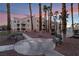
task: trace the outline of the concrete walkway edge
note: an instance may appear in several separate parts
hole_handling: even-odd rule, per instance
[[[3,45],[5,46],[0,46],[0,52],[6,51],[14,49],[14,45]]]

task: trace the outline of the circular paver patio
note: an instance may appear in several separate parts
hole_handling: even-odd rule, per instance
[[[27,38],[29,39],[22,40],[16,43],[14,47],[14,50],[19,53],[25,55],[38,55],[45,54],[45,51],[52,50],[55,48],[55,45],[51,39],[46,40],[38,38]]]

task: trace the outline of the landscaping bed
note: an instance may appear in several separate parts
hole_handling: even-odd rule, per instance
[[[7,45],[16,43],[16,40],[13,38],[14,39],[8,38],[9,37],[18,33],[16,32],[9,32],[11,33],[5,32],[0,32],[0,46],[5,45]],[[16,36],[17,36],[18,35],[16,35]]]
[[[52,38],[52,37],[51,33],[47,32],[26,32],[27,35],[33,38],[43,38],[47,39]]]
[[[56,46],[56,49],[54,50],[56,50],[62,54],[66,56],[79,56],[79,39],[77,39],[72,37],[70,38],[66,38],[62,45],[60,45]]]

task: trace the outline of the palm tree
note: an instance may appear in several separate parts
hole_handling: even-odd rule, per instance
[[[51,2],[49,7],[48,5],[48,31],[51,31],[51,22],[52,10],[52,4]]]
[[[44,24],[43,25],[45,30],[47,31],[47,6],[45,4],[43,7],[44,14],[45,12],[44,17],[45,17]]]
[[[33,25],[32,14],[31,3],[29,3],[29,8],[30,12],[31,24],[31,30],[33,30]]]
[[[67,38],[66,37],[66,4],[64,3],[62,3],[62,29],[63,39]]]
[[[41,3],[39,3],[39,29],[41,32],[42,28],[42,14],[41,7]]]
[[[8,3],[6,4],[7,10],[7,29],[10,33],[11,27],[10,20],[11,22],[10,15],[10,3]]]
[[[50,16],[51,18],[50,14],[50,10],[51,10],[50,6],[47,7],[48,9],[47,8],[48,12],[48,18],[47,23],[48,21],[47,26],[48,24],[47,28],[48,33],[50,29]]]
[[[74,26],[73,15],[73,3],[71,3],[71,11],[72,23],[72,28],[74,31]]]
[[[79,15],[79,2],[78,4],[78,17]]]
[[[52,3],[50,3],[50,9],[51,7],[50,12],[50,31],[51,29],[51,24],[52,20],[51,22],[53,14],[52,11]]]

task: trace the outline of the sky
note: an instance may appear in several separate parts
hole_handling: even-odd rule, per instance
[[[11,3],[10,5],[11,9],[10,7],[11,17],[18,17],[22,18],[27,16],[28,14],[29,16],[29,7],[28,3]],[[0,3],[0,25],[6,25],[7,23],[7,19],[6,8],[6,4],[4,3]],[[32,11],[33,15],[38,16],[39,14],[39,8],[38,3],[32,3]],[[52,8],[53,14],[56,10],[57,11],[61,12],[62,8],[62,4],[60,3],[54,3],[52,4]],[[76,3],[74,5],[74,23],[79,23],[79,22],[78,19],[79,21],[78,11],[77,7],[78,7]],[[67,24],[69,24],[66,26],[70,26],[71,24],[71,13],[70,9],[71,11],[70,7],[70,3],[67,3],[66,6],[67,11],[68,9],[69,17],[66,19],[68,20]],[[51,4],[47,3],[42,3],[42,8],[43,10],[43,5],[45,5],[49,6]],[[42,9],[42,13],[45,13],[43,11]]]

